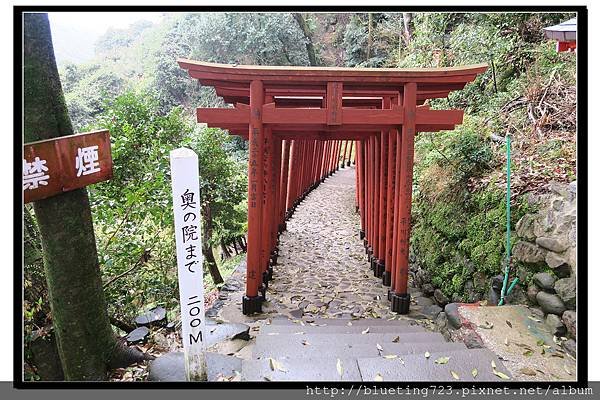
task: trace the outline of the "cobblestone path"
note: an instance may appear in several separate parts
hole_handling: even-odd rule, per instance
[[[340,169],[306,197],[287,224],[287,231],[280,236],[278,265],[274,266],[274,279],[270,283],[268,292],[269,308],[273,308],[283,314],[336,318],[362,317],[367,318],[391,317],[387,300],[387,288],[381,284],[381,279],[374,277],[368,266],[368,262],[362,242],[359,237],[360,218],[355,209],[355,167]]]
[[[435,323],[428,314],[428,307],[435,307],[432,300],[424,297],[415,289],[409,288],[413,298],[409,314],[401,316],[391,312],[387,296],[388,287],[383,286],[380,278],[374,277],[369,265],[362,241],[359,237],[360,218],[355,208],[355,166],[341,169],[322,183],[306,197],[287,222],[287,230],[280,235],[278,264],[274,268],[273,280],[269,284],[262,314],[247,316],[241,315],[241,299],[245,282],[245,268],[238,269],[228,281],[236,290],[223,297],[224,304],[218,315],[225,321],[253,324],[261,319],[277,317],[354,318],[383,318],[410,319],[430,329],[435,329]]]

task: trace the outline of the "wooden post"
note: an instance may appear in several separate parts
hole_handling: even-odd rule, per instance
[[[356,156],[357,164],[356,173],[359,178],[359,184],[357,188],[358,192],[359,208],[361,222],[360,239],[364,241],[365,235],[365,231],[366,227],[365,216],[364,191],[365,184],[364,171],[364,157],[363,140],[356,142]]]
[[[287,227],[285,220],[287,210],[287,206],[288,184],[290,158],[291,146],[291,141],[285,140],[283,143],[283,149],[282,168],[280,180],[280,207],[279,224],[278,228],[279,232],[285,231]]]
[[[371,163],[372,159],[371,154],[371,136],[364,141],[365,147],[364,151],[365,169],[365,174],[364,172],[365,182],[364,192],[365,194],[364,199],[366,224],[365,237],[365,242],[366,254],[370,256],[371,248],[370,250],[371,230],[371,208],[372,204],[371,191]]]
[[[407,290],[408,278],[409,249],[411,214],[414,147],[415,124],[416,112],[416,83],[412,82],[404,84],[403,108],[404,110],[404,122],[402,126],[402,136],[400,182],[399,188],[400,196],[400,202],[399,219],[397,272],[395,278],[395,283],[394,292],[392,295],[392,311],[403,314],[407,314],[409,310],[410,300],[410,295]]]
[[[264,139],[262,117],[262,107],[264,103],[264,88],[261,80],[253,80],[250,85],[250,108],[249,141],[248,192],[248,226],[247,259],[246,293],[242,301],[242,310],[245,315],[262,312],[262,299],[258,294],[261,277],[261,231],[263,198],[263,155]]]
[[[200,215],[198,157],[191,149],[179,148],[170,152],[173,209],[176,241],[182,332],[186,377],[188,381],[206,380],[206,365],[204,351],[204,343],[206,339],[204,299],[203,262],[200,228]]]
[[[281,167],[281,151],[282,144],[280,138],[274,138],[274,149],[273,162],[272,177],[271,194],[273,205],[272,211],[270,212],[271,216],[271,256],[269,270],[269,279],[272,280],[273,266],[277,264],[278,253],[277,244],[279,217],[279,191]]]
[[[260,287],[261,294],[263,301],[266,300],[266,291],[268,287],[269,275],[268,271],[271,249],[271,216],[273,208],[272,188],[273,184],[272,176],[273,166],[274,141],[270,126],[264,126],[264,172],[263,207],[261,231],[262,231],[261,242],[261,262],[262,284]]]
[[[387,193],[386,197],[387,202],[386,225],[386,241],[385,266],[385,270],[382,279],[382,284],[385,286],[391,286],[392,278],[392,267],[394,258],[393,255],[394,236],[395,190],[395,176],[396,146],[398,131],[396,130],[391,130],[387,133],[388,135],[387,183]]]
[[[354,141],[351,141],[350,144],[350,151],[348,154],[348,162],[347,166],[349,167],[350,166],[350,162],[352,157],[352,146],[354,145]],[[356,165],[356,150],[354,153],[354,165]],[[356,142],[357,148],[358,146],[358,142]]]
[[[385,270],[386,240],[386,234],[387,210],[386,206],[387,194],[387,176],[388,138],[387,131],[380,133],[381,149],[379,167],[379,213],[378,246],[379,252],[375,274],[377,277],[382,278]]]
[[[297,174],[298,140],[291,140],[290,145],[290,160],[289,171],[287,181],[286,208],[286,218],[288,218],[292,210],[294,201],[295,181]]]

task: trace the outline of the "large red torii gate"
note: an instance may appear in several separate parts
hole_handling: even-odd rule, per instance
[[[247,272],[246,289],[242,307],[244,315],[261,312],[266,290],[277,260],[277,238],[300,201],[321,182],[339,168],[342,153],[342,166],[346,160],[349,141],[356,142],[355,151],[357,190],[356,202],[361,218],[361,235],[375,276],[382,278],[383,284],[391,287],[388,293],[392,311],[408,314],[410,299],[407,289],[413,167],[414,137],[416,132],[432,132],[452,129],[463,120],[463,110],[431,110],[424,102],[428,99],[446,97],[452,91],[459,90],[488,68],[486,64],[449,68],[398,69],[227,65],[179,59],[178,64],[203,85],[212,86],[231,108],[197,108],[197,120],[249,139]]]

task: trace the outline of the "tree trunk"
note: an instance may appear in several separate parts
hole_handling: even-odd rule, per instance
[[[236,256],[239,255],[239,251],[237,246],[237,242],[236,239],[233,239],[232,241],[232,245],[236,254]]]
[[[221,244],[221,248],[222,254],[223,254],[225,259],[227,259],[231,258],[232,255],[224,241],[221,241],[220,246]]]
[[[310,65],[313,66],[318,66],[318,62],[317,59],[316,54],[312,40],[312,33],[311,33],[307,23],[302,14],[298,13],[292,13],[292,15],[298,24],[306,39],[306,44],[305,44]]]
[[[202,244],[202,251],[204,258],[204,262],[208,269],[214,284],[217,285],[223,283],[224,281],[221,275],[216,261],[214,256],[210,242],[212,237],[212,215],[210,205],[206,204],[202,206],[203,225],[203,229],[202,233],[203,237]]]
[[[247,252],[247,244],[245,239],[243,236],[238,239],[239,241],[240,246],[242,250],[242,252]]]
[[[405,41],[405,43],[408,47],[412,39],[412,13],[402,13],[403,17],[404,32],[403,36]]]
[[[123,347],[114,336],[110,324],[101,279],[87,190],[82,188],[33,203],[42,242],[44,265],[54,329],[65,380],[107,380],[107,371],[116,359],[127,363],[122,366],[144,359],[142,353],[135,352],[124,357]],[[73,130],[67,111],[56,65],[47,13],[26,13],[24,20],[24,141],[29,142],[73,134]]]

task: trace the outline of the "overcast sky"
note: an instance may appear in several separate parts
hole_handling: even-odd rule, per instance
[[[163,13],[149,12],[50,12],[49,16],[56,58],[59,65],[67,62],[80,63],[88,61],[94,57],[94,42],[110,28],[119,29],[125,29],[135,22],[141,20],[147,20],[155,23],[160,21]]]
[[[131,24],[139,20],[148,20],[152,22],[157,22],[162,18],[162,13],[148,12],[52,12],[48,14],[50,21],[52,27],[57,26],[67,27],[84,30],[97,33],[99,35],[103,34],[109,28],[126,28]]]

